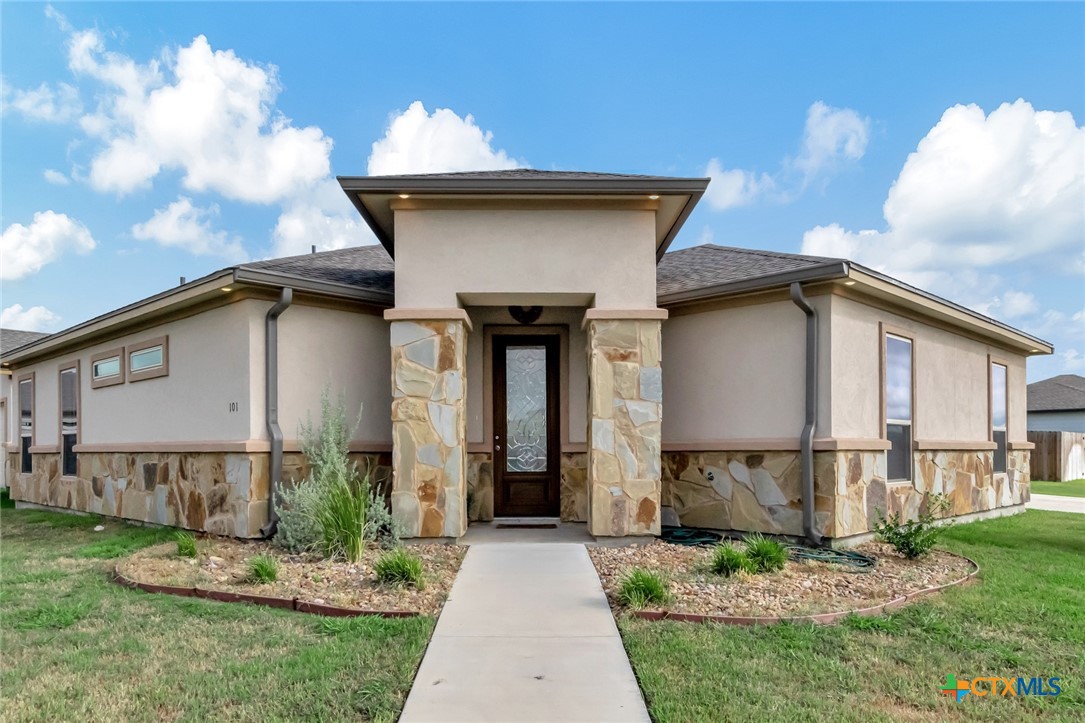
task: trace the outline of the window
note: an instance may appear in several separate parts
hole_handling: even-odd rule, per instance
[[[168,375],[169,365],[168,352],[168,337],[160,337],[132,345],[127,348],[127,366],[128,380],[134,382]]]
[[[886,438],[892,445],[887,454],[887,478],[891,481],[912,479],[913,414],[912,371],[913,363],[912,340],[890,334],[885,334],[884,394],[885,406]]]
[[[1006,472],[1007,468],[1007,366],[992,361],[990,368],[991,439],[996,445],[993,457],[993,471],[997,473]]]
[[[33,375],[19,379],[19,429],[21,458],[20,463],[20,473],[32,473],[32,460],[30,449],[33,443],[34,429],[34,419],[33,415],[34,405],[34,378]]]
[[[122,347],[108,350],[92,355],[91,360],[91,388],[99,388],[125,383],[125,370],[123,362],[125,351]]]
[[[79,368],[77,362],[64,367],[60,371],[60,430],[61,452],[61,474],[65,476],[77,476],[77,460],[74,448],[78,438],[79,408]]]

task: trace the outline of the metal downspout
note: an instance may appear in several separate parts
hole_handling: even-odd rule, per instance
[[[283,287],[278,302],[271,307],[267,313],[265,323],[265,404],[266,424],[270,441],[269,487],[268,508],[268,522],[260,531],[265,538],[274,536],[279,518],[276,508],[277,485],[282,476],[283,462],[283,436],[278,419],[278,318],[292,303],[292,288]]]
[[[819,547],[824,544],[824,538],[817,532],[815,522],[815,485],[813,443],[817,425],[818,397],[818,318],[816,309],[810,305],[802,290],[802,286],[798,281],[790,284],[790,298],[806,315],[805,409],[805,423],[800,440],[801,473],[803,494],[802,507],[803,530],[808,542]]]

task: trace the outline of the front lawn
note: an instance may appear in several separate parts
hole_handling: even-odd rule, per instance
[[[1030,484],[1030,491],[1035,494],[1056,495],[1085,498],[1085,479],[1074,480],[1062,482],[1044,481],[1032,481]]]
[[[786,625],[756,628],[620,619],[619,628],[656,723],[714,720],[838,721],[905,720],[1083,720],[1085,711],[1085,515],[1030,510],[1022,515],[957,526],[948,532],[941,546],[975,559],[982,568],[980,583],[954,588],[881,619],[856,619],[840,626]],[[1062,694],[1058,698],[1022,697],[981,698],[970,695],[958,704],[939,693],[949,673],[960,679],[984,676],[1061,677]]]
[[[394,720],[400,711],[434,624],[434,619],[327,618],[271,609],[149,594],[117,587],[106,578],[117,557],[172,537],[172,531],[130,526],[113,520],[16,509],[6,506],[0,513],[0,708],[4,721],[43,720],[333,720]],[[103,532],[92,531],[97,523],[106,526]]]

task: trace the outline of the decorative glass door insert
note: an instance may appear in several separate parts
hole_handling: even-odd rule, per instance
[[[507,433],[506,472],[547,472],[547,377],[546,348],[542,346],[508,346],[506,350],[506,425]]]

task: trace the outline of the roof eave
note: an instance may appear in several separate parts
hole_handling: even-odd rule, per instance
[[[735,281],[717,285],[659,295],[657,299],[658,306],[667,306],[744,293],[769,290],[788,286],[795,282],[805,283],[827,281],[848,277],[849,265],[847,261],[839,260],[800,269]]]
[[[288,286],[296,291],[309,292],[325,296],[356,300],[382,306],[394,306],[394,294],[370,289],[366,289],[344,283],[318,280],[284,272],[244,267],[239,267],[234,270],[234,281],[249,285],[279,288]]]

